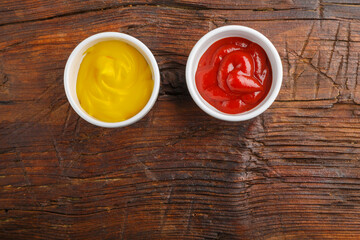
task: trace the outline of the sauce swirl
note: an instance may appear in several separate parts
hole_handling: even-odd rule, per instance
[[[90,115],[101,121],[108,122],[119,122],[131,118],[143,109],[149,100],[153,90],[154,83],[150,67],[142,54],[133,47],[123,41],[111,40],[98,43],[87,50],[80,66],[77,79],[76,91],[81,107]]]
[[[195,80],[197,88],[201,96],[210,104],[223,113],[236,114],[247,111],[257,106],[266,96],[271,88],[272,78],[272,72],[270,63],[264,50],[257,44],[246,39],[238,37],[228,37],[220,40],[212,44],[205,52],[200,59],[195,76]]]

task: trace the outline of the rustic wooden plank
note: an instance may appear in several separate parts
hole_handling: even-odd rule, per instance
[[[360,239],[360,158],[359,56],[360,30],[356,14],[356,2],[347,1],[354,16],[343,17],[341,1],[245,1],[238,5],[229,0],[202,2],[188,0],[169,3],[158,1],[133,3],[108,1],[98,2],[26,1],[0,2],[0,9],[7,9],[0,19],[0,128],[0,239],[266,239]],[[241,123],[229,123],[216,120],[205,114],[194,104],[186,90],[184,73],[187,56],[198,39],[209,30],[226,24],[239,24],[253,27],[268,36],[278,49],[284,64],[284,83],[278,99],[270,109],[255,119]],[[63,90],[62,75],[66,59],[76,44],[88,36],[101,31],[121,31],[139,38],[153,51],[161,69],[161,96],[151,112],[138,123],[122,129],[104,129],[93,126],[80,119],[68,104]],[[12,14],[20,9],[23,14],[11,19]]]
[[[3,183],[18,178],[2,189],[1,199],[7,210],[3,217],[7,221],[1,225],[14,236],[22,236],[18,229],[25,229],[27,236],[37,236],[37,222],[44,223],[40,237],[47,238],[61,232],[58,239],[68,236],[89,238],[99,235],[115,239],[120,233],[127,238],[157,238],[161,236],[207,237],[215,238],[223,233],[231,238],[296,237],[302,236],[323,238],[330,234],[334,237],[354,239],[360,235],[359,228],[359,162],[357,157],[359,150],[358,131],[360,123],[357,118],[351,118],[354,110],[360,111],[358,106],[337,103],[330,100],[315,101],[311,103],[295,102],[278,102],[263,116],[243,124],[225,123],[213,119],[200,112],[189,97],[162,97],[151,114],[135,126],[123,129],[104,130],[90,125],[81,120],[76,126],[77,116],[70,116],[69,128],[63,133],[62,121],[54,125],[55,116],[46,124],[33,125],[22,134],[28,143],[34,130],[44,135],[43,146],[33,151],[31,146],[17,147],[14,154],[9,151],[7,162],[16,164],[5,167],[1,173]],[[123,228],[124,216],[127,222],[124,233],[118,232]],[[17,219],[18,215],[29,216],[29,220]],[[68,109],[64,108],[58,116],[64,115]],[[189,216],[193,219],[188,228],[187,223]],[[333,127],[333,135],[329,132],[327,126]],[[197,124],[192,120],[197,115]],[[339,121],[348,118],[352,121]]]
[[[85,1],[78,0],[72,1],[70,5],[68,1],[49,0],[51,1],[41,0],[37,0],[33,1],[29,0],[24,1],[16,0],[11,2],[6,1],[0,2],[0,12],[2,13],[0,17],[0,25],[29,21],[42,20],[66,15],[77,14],[94,11],[135,6],[154,6],[169,7],[183,9],[203,10],[214,9],[239,10],[240,9],[260,11],[267,11],[292,9],[315,10],[318,4],[317,0],[307,0],[303,1],[299,0],[292,1],[280,0],[268,0],[259,2],[255,1],[232,1],[232,0],[218,1],[220,0],[203,2],[191,0],[170,1],[166,2],[157,0],[123,1],[108,0],[100,1],[95,0]]]
[[[360,2],[355,0],[345,0],[341,1],[329,0],[324,0],[323,3],[323,16],[327,18],[335,17],[354,20],[354,19],[359,20],[360,18],[360,13],[359,15],[360,7]]]

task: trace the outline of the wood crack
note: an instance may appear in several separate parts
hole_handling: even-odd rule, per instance
[[[13,105],[16,103],[12,100],[9,100],[5,101],[0,101],[0,105]]]
[[[53,138],[53,145],[56,155],[56,156],[58,160],[58,164],[60,168],[62,171],[63,173],[63,159],[58,149],[57,143],[54,137]]]
[[[107,210],[91,212],[92,213],[66,213],[53,211],[40,209],[18,209],[12,208],[9,210],[14,211],[31,212],[47,213],[57,215],[73,217],[82,216],[87,216],[101,213],[106,212],[107,212]]]
[[[288,69],[287,73],[288,71],[288,77],[292,76],[291,75],[290,70],[291,70],[291,66],[289,56],[289,52],[287,38],[285,40],[285,57],[287,58],[285,58],[287,65]]]
[[[23,172],[23,175],[27,185],[31,185],[31,183],[27,173],[26,168],[22,159],[21,154],[18,150],[19,149],[15,148],[16,158],[17,156],[16,162],[17,160],[20,164],[20,166]]]
[[[65,120],[63,129],[62,134],[64,135],[66,130],[68,126],[69,121],[71,116],[71,108],[70,104],[69,104],[67,112],[67,116]]]
[[[333,58],[333,56],[335,49],[337,43],[340,30],[340,22],[338,22],[338,25],[335,36],[335,39],[333,43],[330,55],[330,59],[327,67],[327,73],[329,72],[331,63]]]
[[[0,49],[0,52],[5,52],[9,50],[11,48],[22,44],[26,42],[24,41],[20,41],[13,43],[9,45],[2,49]],[[1,24],[0,26],[1,28]]]
[[[160,233],[162,234],[164,226],[165,226],[167,219],[168,213],[167,215],[169,208],[169,206],[171,202],[173,193],[173,188],[175,187],[171,186],[170,189],[169,193],[168,193],[165,205],[165,209],[163,213],[162,215],[161,213],[160,228]]]
[[[291,54],[297,57],[303,62],[310,66],[313,69],[318,72],[318,73],[332,82],[334,86],[339,87],[341,86],[331,77],[324,72],[319,69],[317,68],[319,67],[314,66],[309,59],[305,58],[298,54],[294,51],[290,51],[290,55]],[[343,61],[343,58],[342,59]],[[341,64],[342,66],[342,63]]]
[[[304,51],[305,53],[306,48],[310,41],[310,38],[314,28],[315,24],[315,23],[314,21],[308,33],[305,41],[301,50],[300,56],[303,57]]]
[[[95,9],[85,10],[73,12],[62,14],[52,16],[48,17],[34,19],[19,21],[12,22],[8,23],[0,24],[0,27],[7,26],[15,25],[16,24],[31,23],[41,21],[51,20],[53,19],[65,17],[74,15],[87,14],[85,13],[95,12],[103,10],[107,10],[115,8],[113,7],[106,7],[108,8]]]
[[[321,19],[325,18],[324,17],[324,11],[323,0],[319,0],[318,5],[320,18]]]
[[[360,84],[359,82],[358,75],[359,77],[359,73],[360,59],[360,53],[358,53],[358,58],[356,72],[356,84]]]
[[[324,5],[330,5],[345,6],[353,6],[357,7],[355,6],[360,6],[360,3],[351,3],[347,2],[343,1],[345,2],[338,2],[324,3]]]
[[[348,83],[349,79],[348,72],[349,67],[350,49],[351,30],[351,24],[349,21],[347,31],[347,51],[346,66],[345,73],[346,79],[345,83],[346,89],[350,90],[349,89]]]
[[[320,86],[320,76],[318,72],[317,73],[315,85],[315,100],[317,97],[319,92]],[[320,67],[321,51],[319,51],[319,54],[317,64],[317,68],[320,69],[319,67]]]
[[[298,70],[298,64],[295,64],[295,68],[293,74],[293,90],[292,95],[294,100],[296,97],[297,85],[297,81],[300,76],[302,75],[305,70],[304,70],[299,74],[297,70]],[[303,55],[310,40],[311,35],[313,31],[315,24],[315,22],[314,21],[308,33],[302,48],[300,54],[301,55],[299,55],[295,53],[301,60],[303,57]]]
[[[125,231],[128,219],[128,204],[126,201],[126,205],[124,209],[123,219],[122,223],[121,232],[121,238],[122,240],[124,239]]]
[[[156,175],[157,174],[154,174],[152,170],[149,169],[147,165],[137,158],[137,156],[135,156],[136,162],[142,166],[144,170],[146,177],[154,181],[157,181],[158,179]]]
[[[337,70],[336,76],[335,79],[338,79],[339,77],[340,72],[343,66],[344,60],[344,56],[342,56],[341,59],[341,61]]]

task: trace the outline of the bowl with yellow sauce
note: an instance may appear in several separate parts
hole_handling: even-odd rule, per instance
[[[141,42],[137,39],[129,35],[116,32],[105,32],[91,36],[80,43],[73,51],[69,57],[65,67],[64,76],[64,86],[67,97],[73,109],[85,120],[97,126],[112,128],[113,127],[123,127],[134,123],[139,120],[147,114],[155,103],[159,92],[160,84],[160,75],[158,65],[151,51]]]

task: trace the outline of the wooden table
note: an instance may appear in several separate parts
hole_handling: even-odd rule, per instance
[[[360,0],[273,0],[253,1],[243,0],[183,1],[49,0],[1,0],[0,5],[0,239],[360,239]],[[260,31],[273,42],[282,58],[284,73],[282,89],[275,103],[262,115],[246,122],[232,123],[217,120],[207,115],[196,106],[186,88],[184,72],[188,55],[198,39],[214,28],[231,24],[245,25]],[[107,129],[94,126],[81,119],[69,105],[63,88],[63,73],[66,60],[75,46],[88,36],[105,31],[123,32],[137,37],[151,49],[158,61],[161,72],[161,88],[158,100],[151,112],[139,122],[126,128]]]

